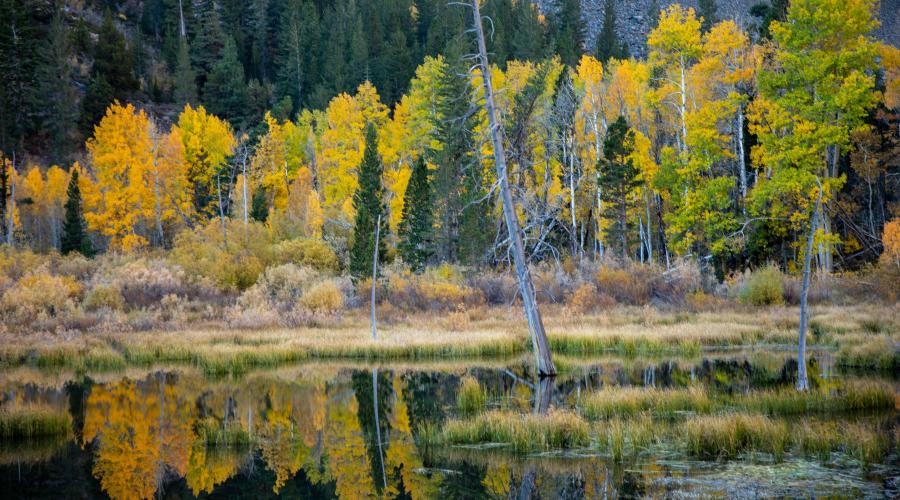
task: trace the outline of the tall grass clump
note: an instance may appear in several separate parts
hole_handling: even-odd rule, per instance
[[[621,461],[626,455],[631,456],[636,455],[642,450],[648,447],[654,440],[654,436],[658,428],[648,414],[643,414],[637,418],[631,419],[615,418],[604,422],[598,423],[594,426],[597,437],[597,445],[599,449],[610,453],[617,462]]]
[[[895,407],[895,396],[893,388],[888,383],[873,381],[851,381],[834,390],[816,390],[800,392],[791,388],[757,391],[736,397],[733,402],[737,408],[774,415],[782,415],[812,412],[832,412],[889,409]]]
[[[580,403],[581,413],[590,420],[605,419],[615,417],[625,417],[634,416],[643,412],[649,412],[653,414],[670,417],[680,412],[707,413],[712,406],[712,402],[708,395],[702,388],[694,387],[683,389],[649,389],[634,387],[620,387],[618,388],[608,388],[589,394]]]
[[[72,419],[68,412],[41,406],[19,406],[12,408],[0,408],[0,438],[7,439],[16,439],[67,435],[71,430]]]
[[[742,303],[760,306],[767,305],[780,305],[784,303],[783,276],[779,269],[773,265],[769,265],[751,273],[741,288],[738,293],[738,298]]]
[[[510,445],[514,452],[519,453],[584,447],[589,444],[589,424],[574,412],[563,410],[553,410],[546,414],[521,414],[504,411],[490,411],[482,413],[472,419],[450,420],[445,426],[439,438],[439,442],[449,444],[465,444],[504,443]]]
[[[836,356],[836,363],[840,366],[888,371],[900,369],[900,347],[886,335],[876,335],[859,344],[845,344],[840,347]]]
[[[457,407],[461,415],[466,416],[471,416],[480,412],[484,409],[486,401],[486,395],[478,380],[470,376],[462,378],[457,398]]]
[[[787,425],[783,422],[776,422],[762,415],[733,413],[721,415],[695,417],[686,421],[683,427],[683,438],[686,451],[691,455],[709,458],[732,458],[744,452],[759,451],[771,453],[777,460],[781,460],[790,441],[790,435]]]
[[[204,440],[208,446],[245,446],[251,444],[252,440],[248,432],[237,423],[233,423],[227,426],[223,425],[213,418],[209,417],[198,421],[195,425],[195,433]]]

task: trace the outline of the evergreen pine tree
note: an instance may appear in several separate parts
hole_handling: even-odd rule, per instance
[[[613,221],[606,229],[606,240],[612,248],[615,242],[619,242],[620,257],[624,259],[628,256],[628,244],[634,233],[633,222],[629,221],[629,213],[635,205],[632,195],[634,189],[640,185],[639,172],[629,157],[632,151],[630,144],[632,132],[624,116],[620,116],[610,126],[604,141],[602,165],[598,166],[600,184],[604,206],[604,216]]]
[[[651,0],[650,6],[647,13],[649,21],[649,25],[650,30],[655,29],[658,25],[660,17],[661,11],[659,0]]]
[[[428,177],[428,168],[424,159],[420,158],[415,164],[404,196],[404,205],[402,211],[402,217],[398,231],[400,242],[398,246],[404,261],[416,272],[421,272],[434,252],[433,245],[433,222],[431,189]]]
[[[7,233],[7,205],[10,192],[9,185],[9,173],[6,166],[5,159],[0,151],[0,242],[4,241]]]
[[[105,114],[107,108],[114,100],[114,93],[112,88],[106,80],[103,75],[96,75],[92,80],[82,101],[82,105],[80,123],[80,129],[85,136],[91,135],[93,128],[102,118]]]
[[[86,225],[83,214],[81,196],[78,181],[78,170],[74,169],[71,175],[67,190],[67,199],[64,206],[65,212],[61,242],[61,250],[64,255],[73,252],[77,252],[88,257],[93,256],[93,248],[87,234]]]
[[[214,66],[203,89],[203,100],[209,112],[227,120],[237,128],[242,128],[246,125],[244,120],[248,96],[244,76],[244,69],[238,58],[236,48],[233,40],[229,38],[226,43],[222,53],[222,57]]]
[[[618,36],[616,32],[616,16],[614,0],[606,0],[604,10],[604,20],[600,31],[598,35],[596,46],[596,58],[605,64],[609,59],[613,58],[621,60],[627,57],[627,48],[623,42],[619,42]]]
[[[556,31],[556,51],[560,58],[562,63],[571,67],[577,66],[584,47],[585,25],[582,15],[581,0],[560,0],[555,21]]]
[[[52,19],[48,35],[41,49],[42,64],[38,69],[37,79],[39,86],[37,94],[38,102],[34,104],[38,112],[42,130],[46,133],[51,161],[55,163],[63,163],[74,142],[74,128],[77,123],[79,113],[75,88],[72,84],[72,72],[69,60],[72,50],[69,34],[61,13],[57,12]]]
[[[124,100],[130,92],[138,88],[138,82],[133,73],[133,54],[128,50],[124,36],[116,27],[111,14],[107,11],[99,31],[97,44],[94,49],[94,62],[93,71],[95,76],[101,76],[111,88],[115,98]]]
[[[199,30],[191,42],[192,56],[192,62],[197,74],[198,85],[202,92],[205,92],[204,86],[207,78],[223,55],[227,41],[222,29],[222,25],[218,10],[210,0],[196,4],[200,22]],[[192,3],[186,0],[185,3]]]
[[[267,200],[267,195],[265,189],[260,187],[255,190],[252,195],[249,216],[254,220],[260,222],[266,222],[269,214],[269,204]]]
[[[174,99],[176,104],[183,106],[190,103],[197,104],[196,74],[192,67],[188,47],[187,40],[182,38],[179,42],[176,67],[174,87]]]
[[[363,278],[371,276],[375,242],[376,224],[380,218],[378,261],[383,263],[386,253],[386,243],[389,230],[384,199],[383,166],[377,151],[378,144],[376,131],[373,125],[369,124],[366,131],[365,148],[362,162],[358,170],[358,186],[353,197],[353,206],[356,212],[353,241],[350,251],[349,271],[354,278]]]
[[[36,67],[39,62],[37,55],[42,33],[37,19],[43,4],[38,2],[23,2],[19,0],[0,0],[0,151],[10,154],[14,151],[21,149],[23,140],[32,127],[33,115],[34,91],[37,87],[36,76]]]
[[[718,22],[717,9],[715,0],[698,0],[698,6],[699,14],[703,19],[701,26],[702,33],[708,32],[711,27]]]

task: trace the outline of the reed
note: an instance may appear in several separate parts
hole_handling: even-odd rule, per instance
[[[590,443],[589,426],[586,421],[574,412],[563,410],[553,410],[544,415],[534,414],[521,414],[505,411],[490,411],[482,413],[471,419],[448,421],[437,439],[437,443],[448,444],[470,444],[501,443],[508,444],[515,453],[523,453],[560,449],[569,449],[585,447]]]
[[[774,421],[762,415],[733,413],[721,415],[700,416],[689,419],[684,423],[682,436],[685,449],[688,454],[706,458],[732,458],[744,452],[757,451],[771,453],[777,460],[781,460],[790,441],[789,429],[785,423]]]
[[[486,395],[478,380],[470,376],[462,378],[457,397],[457,407],[461,415],[466,416],[471,416],[480,412],[484,409],[486,401]]]
[[[713,408],[713,403],[706,391],[699,387],[692,387],[685,389],[648,389],[633,387],[622,388],[618,387],[604,389],[590,394],[582,399],[579,405],[582,414],[589,420],[605,419],[613,417],[623,417],[634,416],[644,412],[649,412],[655,415],[671,417],[682,412],[707,413]]]
[[[5,407],[0,410],[0,436],[4,439],[17,439],[68,435],[71,431],[72,419],[68,412],[43,406],[26,405],[9,408]]]

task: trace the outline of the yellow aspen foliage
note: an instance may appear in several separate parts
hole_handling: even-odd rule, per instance
[[[895,219],[885,224],[882,239],[884,248],[883,259],[893,263],[893,264],[900,267],[900,219]]]
[[[108,108],[105,116],[95,128],[94,136],[87,141],[87,148],[90,155],[97,186],[85,199],[86,211],[85,218],[90,228],[110,238],[110,248],[130,252],[147,244],[147,238],[141,234],[141,223],[146,219],[153,216],[154,205],[149,174],[152,170],[153,158],[153,148],[150,122],[144,111],[138,111],[130,104],[123,106],[116,103]]]
[[[169,134],[159,134],[154,128],[154,159],[151,177],[156,205],[156,216],[161,223],[168,223],[172,221],[186,221],[190,219],[193,213],[193,206],[191,198],[191,188],[180,130],[174,126]]]
[[[387,118],[387,107],[382,103],[373,85],[367,81],[359,86],[355,97],[344,93],[337,96],[330,102],[325,112],[325,129],[321,137],[321,153],[318,165],[318,179],[325,212],[349,221],[353,217],[352,196],[357,186],[357,169],[361,161],[364,147],[364,132],[367,123],[372,123],[379,130]]]
[[[270,196],[271,208],[282,209],[287,205],[291,184],[301,169],[309,170],[305,163],[305,140],[308,136],[307,131],[290,121],[280,123],[267,112],[264,118],[267,126],[267,133],[260,140],[255,153],[251,162],[253,172],[259,185],[266,189]]]
[[[236,145],[236,141],[231,127],[228,122],[208,113],[202,105],[195,109],[188,104],[179,116],[177,124],[173,129],[178,129],[184,151],[184,156],[188,166],[187,176],[193,186],[195,202],[200,209],[213,210],[204,206],[203,199],[211,194],[214,187],[213,178],[233,153]]]
[[[411,165],[414,160],[414,152],[408,132],[408,125],[411,120],[408,108],[408,101],[404,100],[396,106],[392,118],[384,124],[378,144],[378,150],[384,165],[383,183],[387,191],[388,218],[392,233],[396,234],[402,213],[404,196],[412,171]]]

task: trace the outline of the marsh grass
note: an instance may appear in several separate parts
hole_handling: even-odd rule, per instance
[[[589,424],[574,412],[563,410],[552,410],[545,415],[531,414],[519,414],[514,412],[494,410],[482,413],[471,419],[448,421],[436,439],[437,443],[456,444],[470,444],[501,443],[508,444],[515,453],[523,453],[560,449],[569,449],[586,447],[590,442]]]
[[[0,436],[4,439],[21,439],[56,436],[67,436],[71,431],[72,419],[68,412],[43,406],[27,405],[10,408],[5,407],[0,410]]]
[[[825,389],[800,392],[792,388],[786,388],[771,390],[755,391],[735,397],[732,403],[734,407],[747,411],[760,412],[771,415],[782,415],[821,412],[832,412],[891,409],[895,407],[895,395],[893,387],[886,382],[866,381],[848,381],[836,389],[832,390]]]
[[[457,407],[461,415],[466,416],[471,416],[480,412],[484,409],[486,402],[486,395],[478,380],[470,376],[462,378],[457,397]]]
[[[731,414],[700,416],[689,419],[683,424],[683,438],[685,450],[688,454],[706,458],[732,458],[744,452],[757,451],[771,453],[777,461],[782,459],[790,439],[789,431],[786,423],[774,421],[764,416],[736,413]]]
[[[598,449],[610,453],[615,461],[620,462],[624,457],[637,455],[655,441],[655,432],[659,429],[648,414],[642,414],[636,418],[628,420],[617,418],[604,422],[596,423],[593,427],[597,442]]]
[[[614,417],[628,417],[637,415],[644,412],[649,412],[657,416],[671,417],[678,413],[685,412],[707,413],[712,409],[713,403],[706,391],[699,387],[692,387],[685,389],[646,389],[634,387],[607,388],[590,394],[582,399],[579,405],[583,415],[590,420],[604,419]]]

